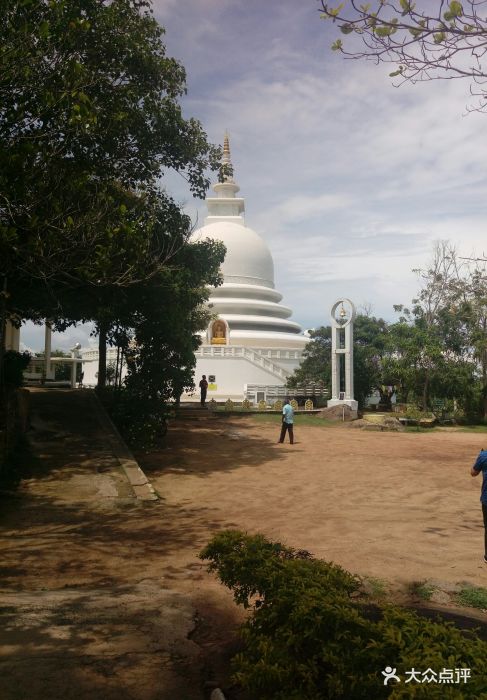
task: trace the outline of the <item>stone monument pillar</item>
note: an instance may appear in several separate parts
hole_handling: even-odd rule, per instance
[[[331,359],[332,369],[332,397],[327,403],[328,408],[339,405],[346,405],[350,407],[355,418],[357,414],[358,404],[354,399],[353,374],[353,323],[356,313],[354,305],[349,299],[342,298],[336,301],[331,310],[332,344],[332,355]]]

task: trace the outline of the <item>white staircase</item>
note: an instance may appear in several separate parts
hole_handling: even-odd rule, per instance
[[[195,353],[196,358],[223,357],[236,357],[245,359],[255,366],[262,368],[285,384],[291,373],[280,366],[267,357],[262,351],[244,346],[230,345],[232,346],[217,345],[201,346]],[[294,353],[296,351],[289,351]]]

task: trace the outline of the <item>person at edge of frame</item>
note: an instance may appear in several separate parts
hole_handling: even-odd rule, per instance
[[[482,508],[484,527],[484,561],[487,565],[487,450],[482,449],[479,454],[475,463],[471,468],[471,476],[475,477],[482,472],[483,476],[482,486],[480,499]]]

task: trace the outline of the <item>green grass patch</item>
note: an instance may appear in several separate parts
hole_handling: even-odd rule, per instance
[[[479,424],[480,425],[463,426],[459,426],[458,430],[461,432],[476,433],[487,433],[487,425]]]
[[[435,432],[439,429],[436,426],[432,427],[416,426],[406,425],[405,428],[405,432],[410,433],[428,433]]]
[[[437,588],[426,582],[422,581],[416,581],[411,583],[409,587],[411,595],[418,597],[422,600],[429,601]]]
[[[227,413],[238,412],[244,413],[246,414],[251,412],[247,409],[243,409],[242,406],[234,406],[230,412],[226,409],[224,405],[218,405],[216,409],[217,414],[218,413]]]
[[[379,578],[373,577],[364,577],[363,582],[364,588],[368,596],[375,599],[382,599],[388,594],[388,589],[387,582]]]
[[[487,589],[480,587],[468,587],[461,590],[456,596],[457,602],[463,605],[480,609],[487,610]]]
[[[336,425],[335,422],[325,420],[319,417],[315,414],[308,415],[299,413],[295,413],[294,418],[294,425],[297,427],[302,426],[325,427]],[[276,414],[254,413],[248,412],[248,414],[252,419],[254,421],[258,423],[268,423],[281,424],[282,420],[281,414]]]

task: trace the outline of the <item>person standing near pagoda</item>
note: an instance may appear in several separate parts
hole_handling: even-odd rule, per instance
[[[208,383],[206,377],[206,375],[202,375],[202,379],[199,383],[200,392],[200,396],[201,408],[205,408],[206,399],[208,387]]]

